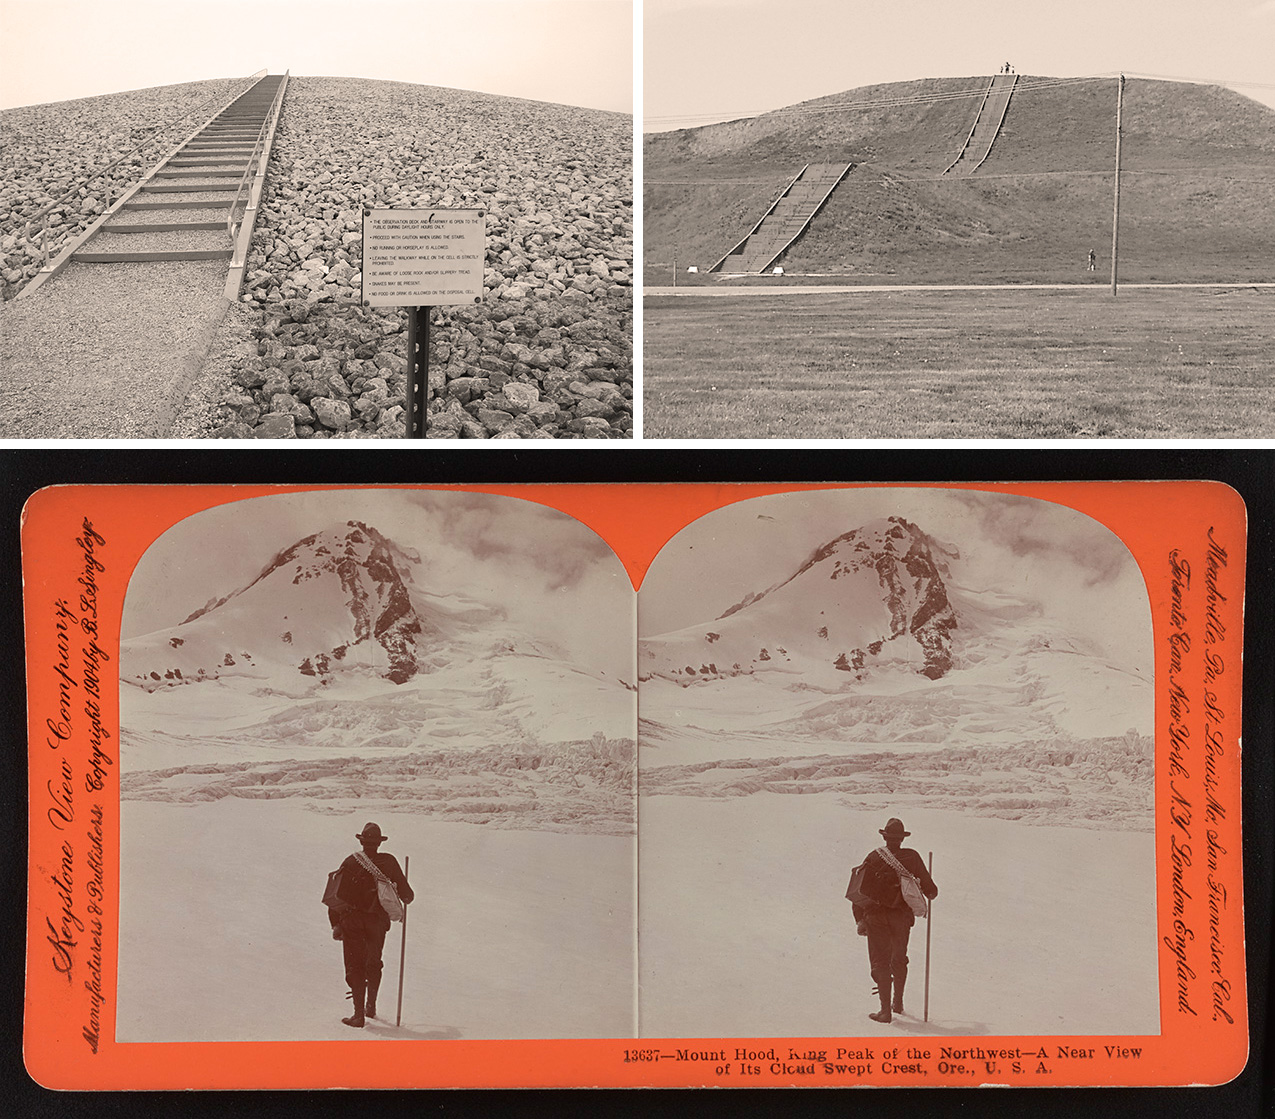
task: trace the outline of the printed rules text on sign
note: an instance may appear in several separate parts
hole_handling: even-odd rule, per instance
[[[371,209],[364,212],[362,301],[367,306],[438,306],[467,304],[480,301],[483,293],[483,267],[485,255],[485,214],[483,210],[429,209]]]

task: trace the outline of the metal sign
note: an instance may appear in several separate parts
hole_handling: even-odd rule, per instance
[[[363,244],[362,303],[368,306],[445,306],[481,302],[483,295],[483,267],[485,255],[485,211],[476,209],[373,209],[363,211]]]

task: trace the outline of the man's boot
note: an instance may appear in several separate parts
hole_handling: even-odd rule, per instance
[[[369,980],[367,984],[365,1003],[365,1016],[368,1018],[376,1018],[376,998],[379,987],[380,980],[379,977],[375,980]]]
[[[900,978],[895,978],[893,984],[893,997],[891,1006],[893,1013],[900,1014],[904,1013],[903,1000],[903,992],[906,979],[906,975]]]
[[[343,1024],[357,1028],[362,1028],[365,1024],[365,983],[354,984],[351,992],[354,1007],[352,1015],[342,1019]]]
[[[880,1001],[880,1008],[879,1012],[869,1014],[869,1018],[877,1022],[888,1023],[892,1021],[891,1006],[891,985],[888,980],[883,983],[878,983],[878,990]]]

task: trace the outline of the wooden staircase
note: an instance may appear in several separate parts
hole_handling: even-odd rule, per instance
[[[1001,128],[1017,78],[1017,74],[1003,72],[993,76],[985,93],[974,123],[958,156],[945,170],[944,174],[966,175],[973,174],[988,156]]]
[[[288,78],[287,74],[263,76],[160,161],[101,218],[76,239],[24,289],[24,296],[69,263],[100,263],[231,259],[252,234],[249,220],[247,237],[241,236],[244,220],[253,216]]]
[[[759,273],[772,266],[778,259],[805,230],[837,185],[851,169],[851,164],[809,164],[793,179],[750,233],[711,268],[709,272],[742,273]]]

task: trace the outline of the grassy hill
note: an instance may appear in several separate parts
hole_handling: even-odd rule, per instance
[[[935,79],[865,87],[744,120],[645,137],[644,225],[647,284],[666,283],[675,251],[684,284],[686,264],[707,269],[749,231],[789,180],[808,162],[854,162],[854,168],[782,263],[789,273],[829,273],[866,282],[1089,280],[1100,284],[1109,278],[1114,171],[1116,79],[1056,84],[1054,79],[1021,76],[991,155],[974,176],[944,177],[941,172],[955,159],[974,120],[987,77]],[[1275,271],[1275,111],[1220,87],[1130,78],[1124,93],[1119,275],[1126,280],[1273,280]],[[1091,247],[1099,254],[1098,273],[1088,274],[1085,259]]]

